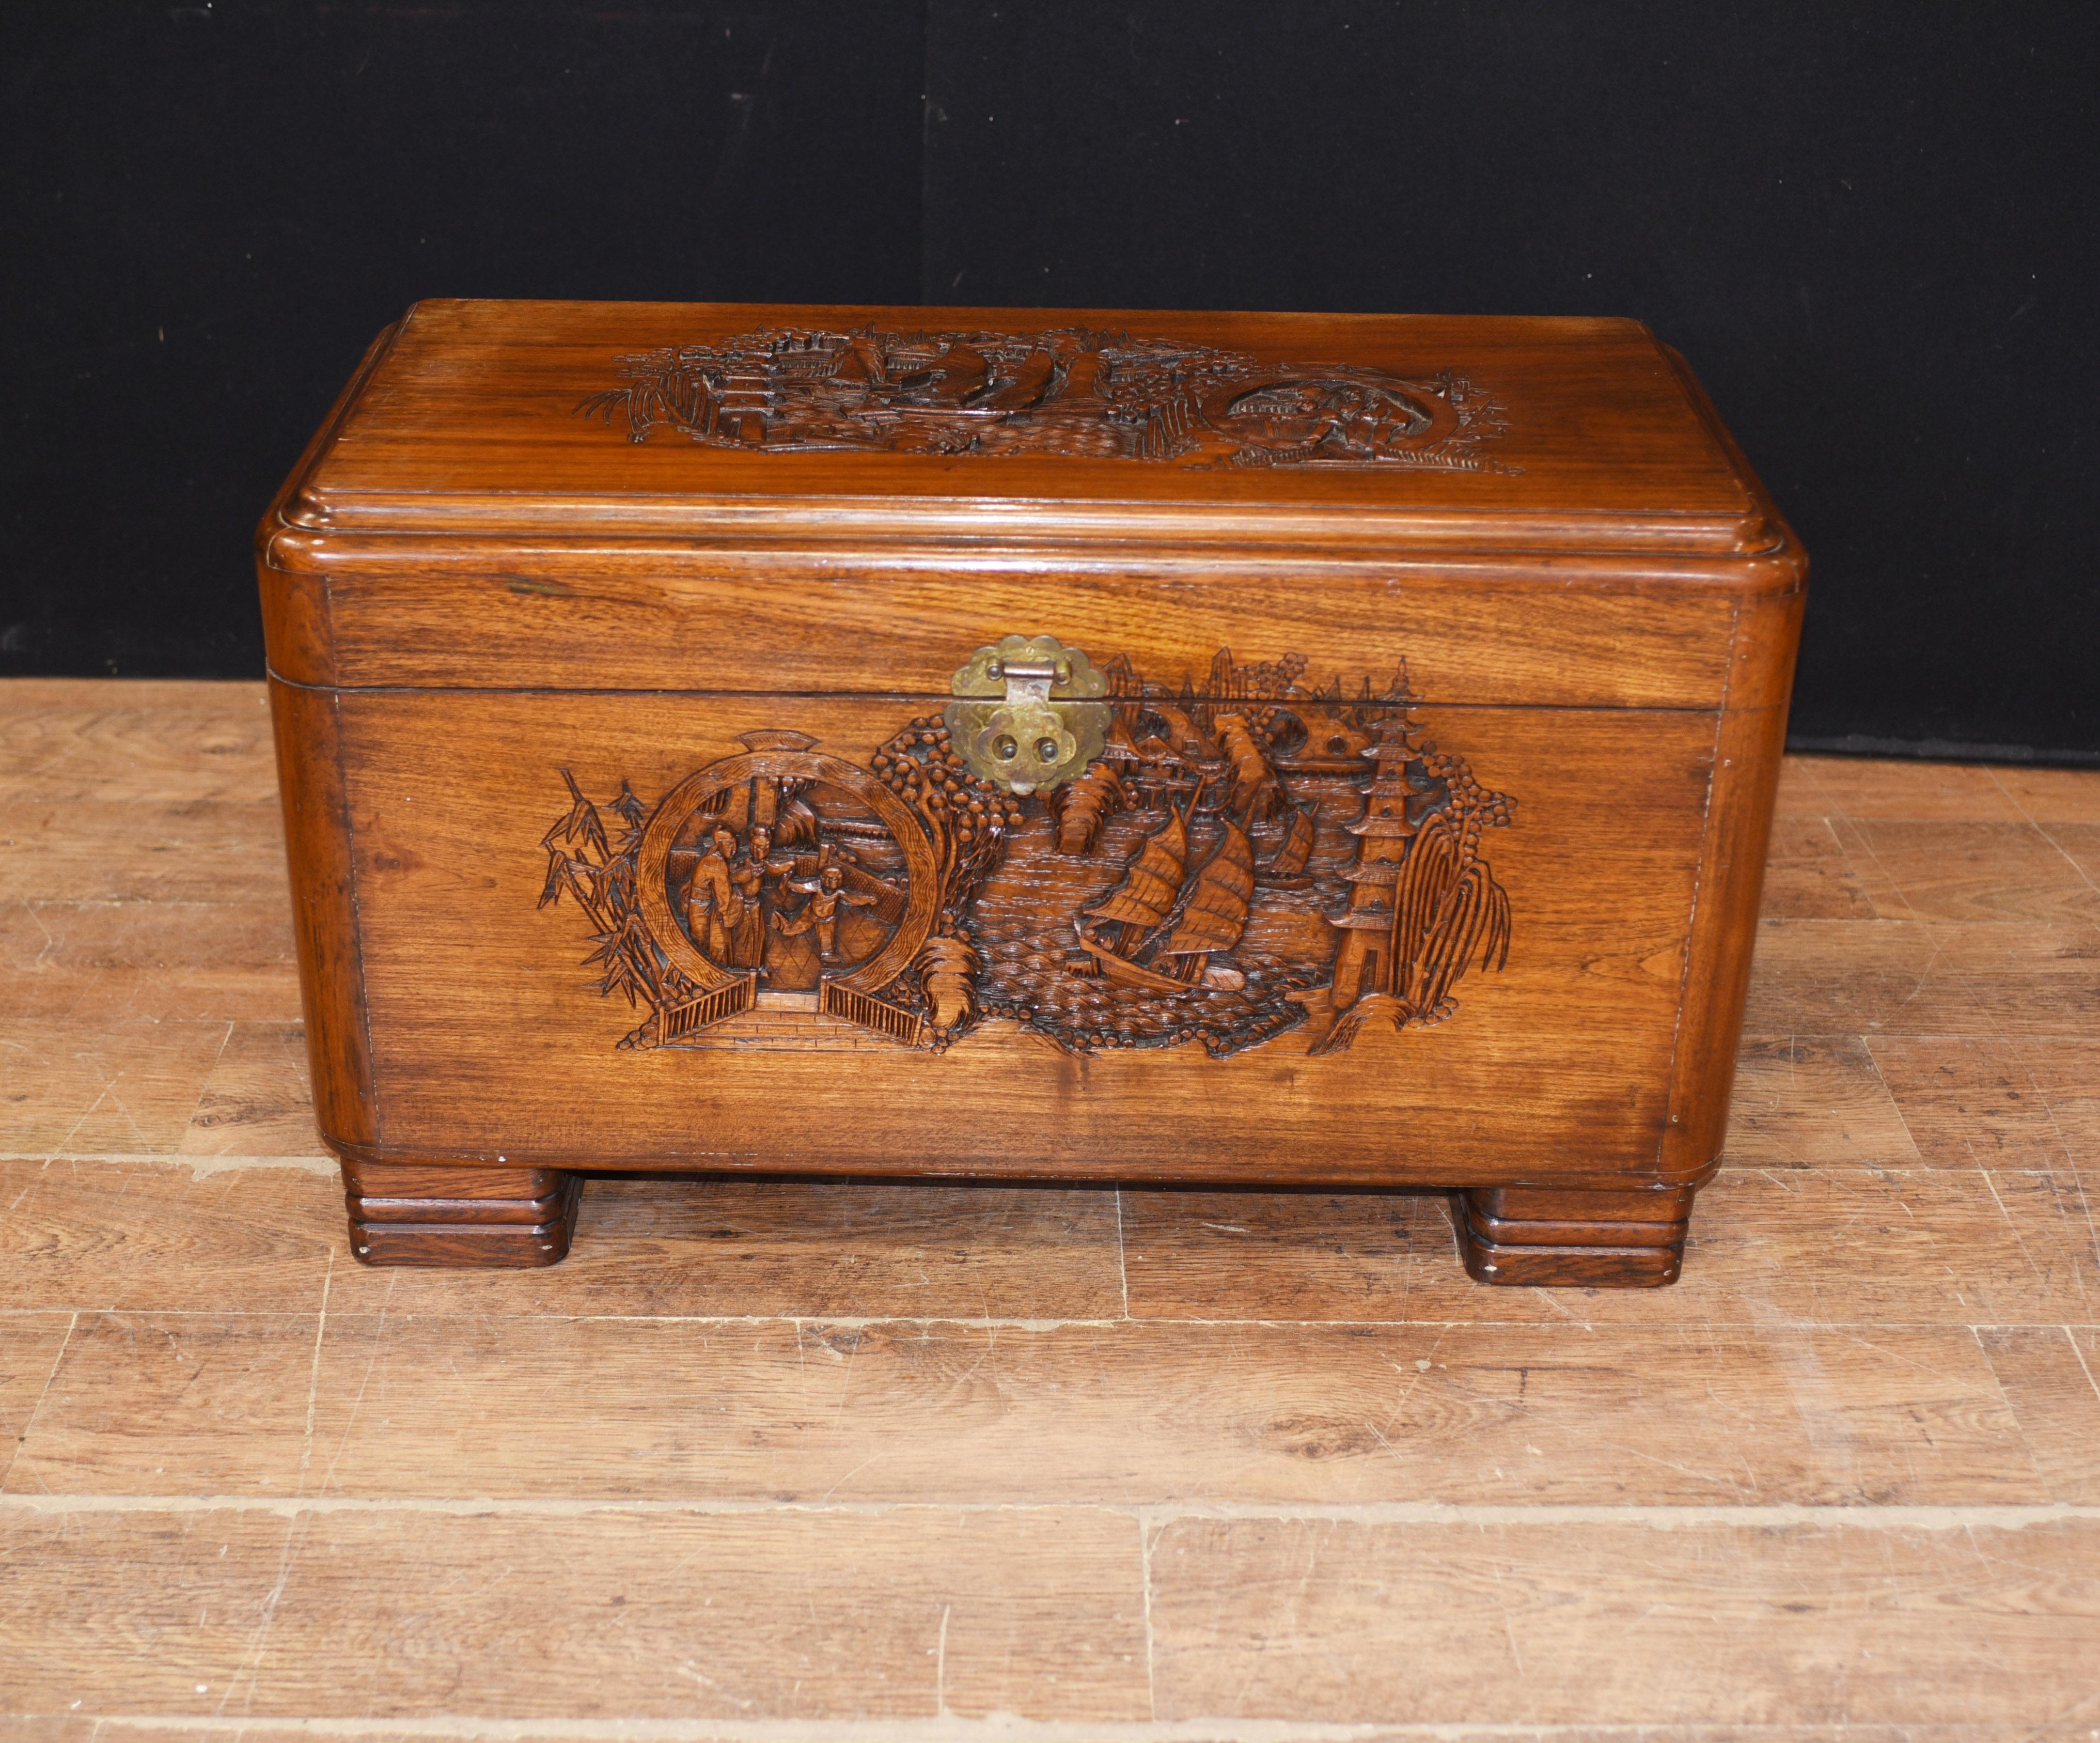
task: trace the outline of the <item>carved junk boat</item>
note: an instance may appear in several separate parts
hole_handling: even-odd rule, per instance
[[[1313,880],[1306,871],[1317,837],[1312,809],[1308,805],[1293,805],[1286,834],[1269,861],[1258,868],[1255,876],[1261,884],[1284,889],[1309,888]]]
[[[1232,990],[1244,985],[1244,977],[1235,969],[1209,966],[1211,955],[1235,947],[1245,930],[1254,889],[1254,856],[1251,839],[1236,823],[1226,820],[1223,841],[1202,867],[1183,900],[1188,856],[1187,823],[1189,810],[1173,811],[1166,825],[1148,838],[1127,868],[1123,880],[1101,906],[1085,913],[1076,923],[1078,942],[1112,981],[1172,995],[1203,988]]]

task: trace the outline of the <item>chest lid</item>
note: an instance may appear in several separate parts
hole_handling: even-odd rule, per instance
[[[954,543],[1107,541],[1185,548],[1224,545],[1412,545],[1721,557],[1769,550],[1785,535],[1683,368],[1640,323],[1619,320],[454,301],[418,303],[390,334],[280,505],[281,523],[313,534],[483,538],[522,534],[624,541]]]

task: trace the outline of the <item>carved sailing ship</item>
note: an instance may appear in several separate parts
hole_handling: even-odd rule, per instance
[[[1200,988],[1235,990],[1246,983],[1240,970],[1210,960],[1238,945],[1246,925],[1255,885],[1251,841],[1236,822],[1225,820],[1223,839],[1185,892],[1188,857],[1187,823],[1196,801],[1193,796],[1188,810],[1172,811],[1167,824],[1145,840],[1117,888],[1100,907],[1084,912],[1074,923],[1079,942],[1110,980],[1157,992],[1180,995]]]
[[[1309,887],[1313,880],[1306,871],[1317,835],[1312,806],[1293,805],[1285,837],[1268,862],[1256,867],[1255,877],[1259,885],[1282,889],[1301,889]]]

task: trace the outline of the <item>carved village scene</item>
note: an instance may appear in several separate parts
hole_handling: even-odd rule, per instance
[[[543,908],[571,899],[589,920],[598,990],[647,1013],[622,1047],[902,1045],[945,1051],[987,1021],[1006,1020],[1072,1053],[1185,1045],[1221,1057],[1304,1027],[1312,1053],[1347,1048],[1368,1023],[1398,1029],[1450,1018],[1467,975],[1503,966],[1512,936],[1510,902],[1485,854],[1488,832],[1511,823],[1515,801],[1478,783],[1464,758],[1436,744],[1414,708],[1405,675],[1309,687],[1302,657],[1243,665],[1221,651],[1202,682],[1152,682],[1119,657],[1103,665],[1110,719],[1102,752],[1074,780],[1022,797],[968,773],[938,713],[908,720],[861,769],[794,731],[761,730],[649,805],[628,788],[595,801],[567,774],[569,807],[547,835]]]
[[[709,446],[774,452],[845,450],[967,457],[1045,455],[1169,462],[1185,466],[1401,466],[1515,472],[1483,449],[1507,427],[1500,407],[1466,377],[1447,370],[1418,380],[1355,365],[1299,365],[1167,339],[1072,328],[1036,333],[879,331],[871,327],[850,332],[764,329],[711,345],[673,347],[618,360],[626,385],[591,396],[576,411],[624,427],[635,443],[664,430]]]

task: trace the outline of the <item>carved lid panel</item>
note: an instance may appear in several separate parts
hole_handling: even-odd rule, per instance
[[[283,506],[289,527],[334,534],[592,536],[620,541],[686,537],[949,544],[981,539],[1203,545],[1414,545],[1729,555],[1771,549],[1784,531],[1678,363],[1640,324],[1609,320],[440,301],[417,305],[390,335]]]

